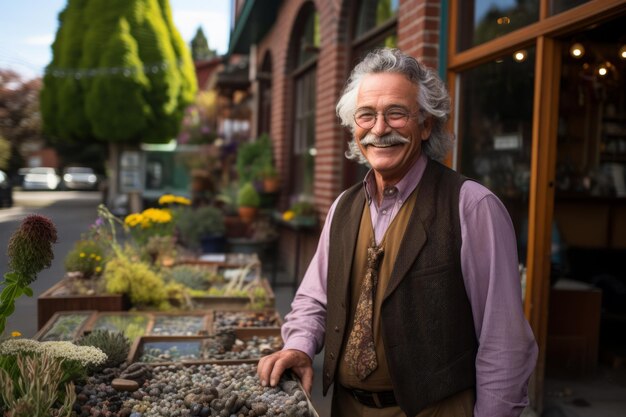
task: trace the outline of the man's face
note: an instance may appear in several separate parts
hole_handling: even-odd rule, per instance
[[[357,97],[357,112],[366,109],[378,114],[373,127],[367,130],[355,124],[355,138],[361,151],[373,169],[387,181],[399,181],[419,156],[421,151],[421,142],[430,136],[430,122],[420,126],[418,119],[417,86],[410,82],[405,76],[395,73],[367,74],[362,80]],[[385,122],[383,114],[390,109],[398,109],[406,112],[411,115],[406,125],[401,128],[392,128]],[[377,139],[393,133],[406,138],[408,142],[395,144],[391,146],[383,146]],[[365,140],[375,142],[369,145],[361,143]]]

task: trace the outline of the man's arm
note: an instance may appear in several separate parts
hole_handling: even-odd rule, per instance
[[[320,236],[317,249],[302,280],[291,306],[291,311],[286,316],[280,332],[285,343],[283,350],[260,359],[257,371],[262,384],[275,386],[286,369],[292,369],[300,378],[305,389],[310,392],[312,385],[313,375],[312,362],[315,355],[321,351],[324,342],[327,298],[326,289],[326,284],[328,265],[328,254],[330,226],[338,198],[329,209],[328,215]]]
[[[479,345],[476,360],[476,402],[474,412],[475,417],[502,416],[518,416],[528,404],[527,383],[537,360],[537,346],[531,329],[523,313],[515,232],[507,210],[497,197],[480,185],[472,181],[466,181],[461,189],[460,207],[462,238],[461,261],[466,290],[471,303],[476,333]]]

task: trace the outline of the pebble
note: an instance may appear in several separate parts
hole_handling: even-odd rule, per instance
[[[118,391],[128,391],[133,392],[139,390],[139,385],[136,381],[125,379],[120,378],[116,378],[111,382],[111,386]],[[102,397],[106,397],[106,392],[98,392],[98,396]]]

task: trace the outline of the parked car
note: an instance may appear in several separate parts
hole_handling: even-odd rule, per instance
[[[22,186],[24,190],[57,190],[61,182],[61,178],[56,172],[54,168],[46,167],[31,168],[24,177],[24,181]]]
[[[13,203],[13,187],[10,180],[8,176],[4,171],[0,170],[0,207],[12,207]]]
[[[97,189],[98,183],[98,178],[91,167],[67,167],[64,171],[63,178],[63,188],[73,190],[93,190]]]

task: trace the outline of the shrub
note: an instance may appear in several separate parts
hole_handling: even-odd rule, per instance
[[[101,274],[105,263],[103,248],[96,242],[91,240],[82,240],[82,239],[76,242],[72,250],[66,255],[64,263],[66,271],[71,272],[75,271],[81,273],[83,278],[88,278],[99,275]]]
[[[159,308],[167,308],[167,296],[164,287],[164,283],[162,279],[156,272],[152,271],[146,263],[138,261],[134,262],[127,257],[119,257],[109,261],[105,268],[103,276],[105,280],[107,292],[115,294],[128,294],[131,302],[134,306],[149,306]]]
[[[200,240],[202,236],[223,236],[226,230],[223,214],[221,210],[213,206],[203,206],[196,208],[187,208],[179,209],[174,212],[176,228],[180,238],[190,248],[195,249],[200,246]]]
[[[258,193],[254,187],[251,182],[246,182],[240,189],[238,193],[237,200],[239,207],[260,207],[260,197]]]
[[[98,348],[104,352],[107,356],[107,360],[103,363],[91,370],[95,371],[100,370],[105,368],[116,367],[123,363],[127,358],[130,348],[130,340],[123,335],[125,334],[118,332],[113,332],[101,329],[97,329],[81,338],[77,341],[77,344],[83,346],[93,346]]]

